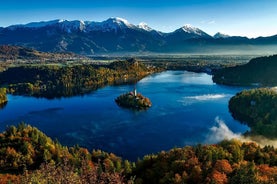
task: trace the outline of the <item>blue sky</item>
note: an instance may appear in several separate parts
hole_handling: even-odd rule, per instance
[[[49,0],[45,1],[33,0],[10,0],[1,2],[0,11],[0,27],[4,27],[15,24],[22,24],[30,22],[43,21],[56,19],[79,20],[84,20],[103,21],[110,17],[120,17],[125,19],[134,24],[138,24],[143,21],[153,28],[165,32],[171,32],[187,24],[197,27],[212,35],[219,31],[231,35],[236,35],[252,37],[263,36],[268,36],[277,34],[277,0],[159,0],[118,0],[114,1],[110,0],[80,0],[76,1],[64,0]]]

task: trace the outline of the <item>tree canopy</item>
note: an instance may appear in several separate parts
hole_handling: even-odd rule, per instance
[[[229,183],[233,184],[242,183],[266,183],[271,184],[277,182],[277,149],[272,146],[267,146],[261,147],[255,143],[243,143],[238,140],[226,140],[214,145],[203,145],[187,146],[183,148],[176,148],[155,154],[147,155],[142,159],[133,164],[127,160],[123,160],[112,153],[107,153],[100,150],[93,150],[90,152],[86,149],[78,146],[70,147],[64,146],[48,137],[42,132],[36,128],[26,124],[22,123],[17,126],[9,126],[4,132],[0,134],[0,183],[7,183],[93,183],[134,183],[139,184],[174,183],[178,184],[185,183]]]
[[[4,106],[7,102],[8,100],[6,94],[6,89],[4,88],[0,88],[0,108]]]
[[[86,64],[80,65],[38,65],[10,67],[3,72],[0,72],[0,85],[6,85],[7,87],[8,93],[23,95],[28,95],[52,98],[57,97],[79,95],[96,89],[104,85],[121,83],[134,82],[154,72],[159,70],[159,69],[145,65],[135,60],[128,60],[126,61],[119,61],[106,65],[101,65],[103,66]]]
[[[268,88],[261,88],[257,89],[245,90],[235,95],[235,96],[230,99],[229,104],[229,109],[233,117],[238,120],[248,125],[251,129],[250,134],[258,135],[262,135],[269,138],[277,138],[277,94],[276,89]]]
[[[224,68],[218,70],[214,72],[213,80],[218,84],[246,86],[250,85],[267,86],[273,86],[277,85],[277,72],[276,74],[277,66],[277,54],[272,56],[255,58],[249,61],[247,64]]]

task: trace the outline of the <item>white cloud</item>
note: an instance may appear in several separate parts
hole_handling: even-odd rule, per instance
[[[232,139],[237,139],[243,142],[254,142],[258,144],[263,147],[263,146],[267,145],[271,145],[275,147],[277,147],[277,139],[268,139],[262,136],[251,136],[246,137],[239,133],[239,134],[232,132],[225,123],[225,122],[218,117],[215,118],[216,125],[210,128],[210,132],[208,134],[206,138],[206,143],[211,144],[217,143],[225,139],[229,140]]]
[[[199,103],[205,101],[212,101],[217,100],[231,96],[232,95],[226,94],[204,94],[204,95],[188,96],[181,98],[183,99],[178,100],[178,102],[182,103],[183,106],[187,106],[195,103]]]
[[[237,134],[231,131],[225,123],[225,122],[218,117],[215,118],[216,125],[210,128],[210,131],[208,135],[207,136],[206,142],[209,143],[216,143],[221,141],[225,139],[235,139],[233,138],[239,139],[241,138],[241,134]]]
[[[226,95],[224,94],[207,94],[203,95],[193,96],[184,97],[187,99],[192,99],[202,101],[214,100],[226,97]]]

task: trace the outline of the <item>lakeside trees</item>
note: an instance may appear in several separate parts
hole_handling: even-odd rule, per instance
[[[269,138],[277,138],[277,97],[276,90],[271,89],[267,88],[261,88],[259,89],[245,90],[237,94],[229,100],[229,109],[233,117],[238,120],[248,125],[252,130],[248,133],[252,135],[262,135]],[[277,54],[272,56],[255,58],[251,60],[246,64],[233,67],[229,67],[218,70],[214,72],[213,80],[219,84],[229,85],[250,86],[267,86],[271,87],[277,85]]]
[[[4,106],[7,102],[8,100],[6,94],[6,89],[4,88],[0,88],[0,108]]]
[[[233,117],[238,120],[248,125],[251,129],[250,134],[255,135],[262,135],[269,138],[277,138],[277,94],[276,89],[268,88],[261,88],[257,89],[245,90],[235,95],[235,96],[230,99],[229,104],[229,109]]]
[[[23,95],[27,95],[47,97],[49,98],[82,94],[108,84],[114,84],[128,82],[134,82],[160,69],[152,67],[148,67],[141,63],[135,60],[130,60],[126,61],[120,61],[112,63],[109,65],[98,66],[92,65],[52,65],[24,66],[12,67],[3,72],[0,73],[0,85],[7,85],[8,93]]]
[[[220,69],[214,72],[213,81],[219,84],[230,85],[246,86],[250,85],[267,86],[273,86],[277,85],[277,72],[276,74],[277,66],[277,54],[272,56],[255,58],[251,60],[246,64],[233,67],[229,67]]]

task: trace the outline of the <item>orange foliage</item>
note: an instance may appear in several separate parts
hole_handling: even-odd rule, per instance
[[[276,179],[277,173],[277,167],[269,167],[269,165],[265,164],[257,166],[258,171],[259,175],[258,176],[258,180],[261,182],[268,182],[274,180],[274,176]],[[276,180],[275,182],[277,182]]]
[[[0,184],[5,184],[9,183],[18,184],[20,183],[20,177],[16,175],[8,174],[0,174]]]
[[[224,159],[225,160],[217,160],[216,165],[215,163],[214,169],[222,173],[224,173],[228,174],[232,172],[233,170],[228,160]]]
[[[222,173],[216,170],[214,170],[211,175],[211,178],[214,183],[219,184],[227,184],[228,180],[226,174],[224,173]]]
[[[10,147],[9,146],[6,150],[6,154],[9,155],[16,155],[17,153],[15,149]]]

